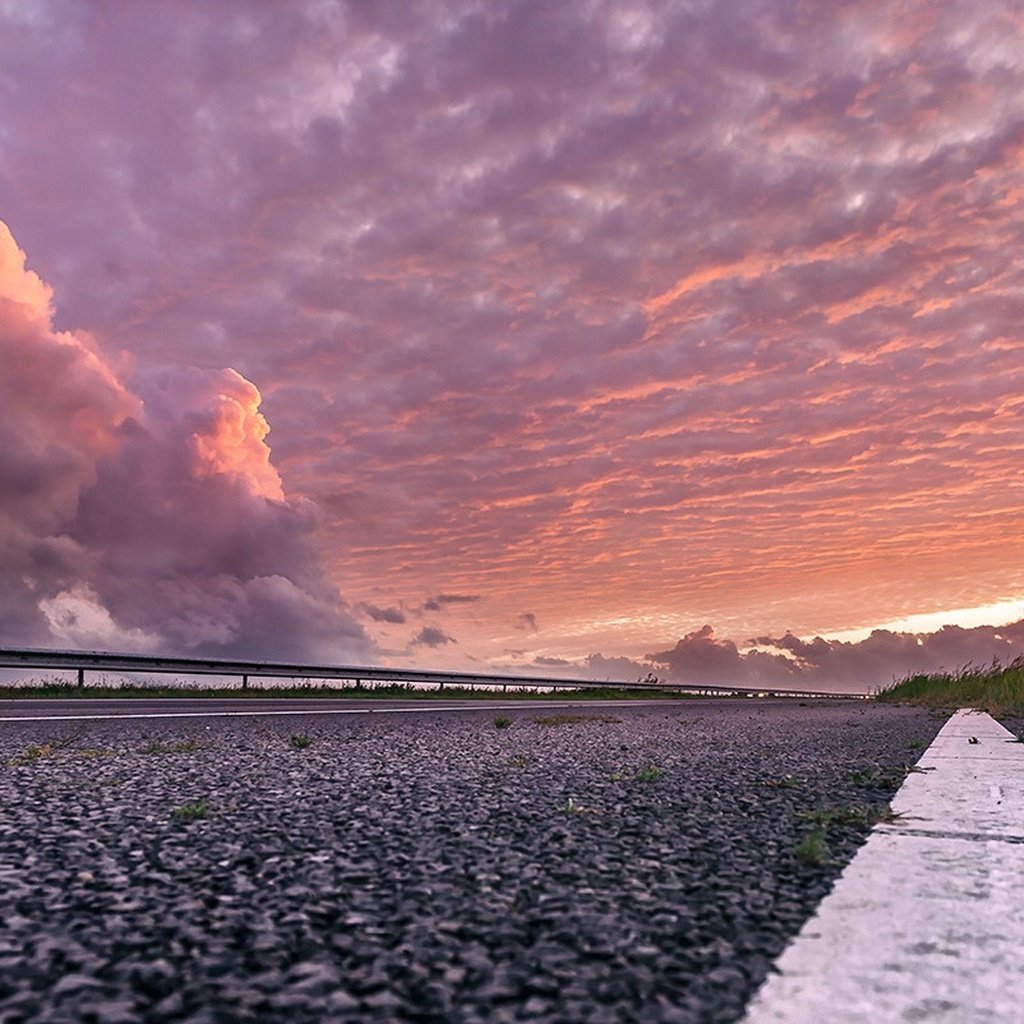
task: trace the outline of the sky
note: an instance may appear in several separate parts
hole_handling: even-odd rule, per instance
[[[0,0],[0,641],[6,644],[591,675],[814,682],[852,690],[908,671],[1024,653],[1024,488],[1021,478],[1024,324],[1024,10],[1004,2],[581,0],[146,1]]]

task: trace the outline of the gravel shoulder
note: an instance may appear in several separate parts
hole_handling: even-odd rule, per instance
[[[811,827],[800,813],[884,804],[943,722],[923,709],[838,701],[833,703],[697,701],[654,707],[502,711],[511,725],[499,729],[489,713],[374,715],[366,718],[97,722],[75,730],[70,723],[2,723],[0,740],[0,1024],[412,1021],[727,1022],[736,1021],[772,962],[814,909],[867,832],[845,815],[827,825],[828,865],[806,865],[793,852]]]

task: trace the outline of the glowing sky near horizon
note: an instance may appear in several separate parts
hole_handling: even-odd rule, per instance
[[[1024,14],[1002,2],[699,2],[640,0],[221,3],[161,0],[138,4],[4,0],[0,4],[0,219],[10,228],[0,342],[8,348],[5,388],[18,394],[1,426],[0,546],[13,587],[0,604],[5,639],[229,652],[279,632],[285,649],[428,666],[572,666],[595,654],[638,662],[713,623],[719,637],[860,636],[883,624],[929,632],[949,622],[975,626],[1024,616],[1024,337]],[[73,440],[45,416],[47,378],[26,369],[44,348],[82,409],[93,406],[90,441]],[[72,465],[62,489],[38,484]]]

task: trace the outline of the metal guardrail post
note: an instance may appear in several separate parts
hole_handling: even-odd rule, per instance
[[[80,666],[77,670],[77,685],[80,687],[84,687],[85,683],[85,668]]]
[[[242,674],[242,689],[247,690],[249,686],[249,679],[248,674]]]

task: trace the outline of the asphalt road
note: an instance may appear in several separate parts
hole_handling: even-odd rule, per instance
[[[884,804],[941,723],[922,711],[856,702],[672,701],[644,706],[507,702],[508,728],[495,727],[501,702],[442,711],[432,704],[368,713],[147,719],[25,720],[0,722],[0,1024],[221,1024],[264,1021],[329,1024],[352,1021],[704,1024],[735,1022],[776,956],[806,920],[867,831],[848,813],[827,824],[828,864],[807,864],[797,854],[812,825],[803,814]]]

